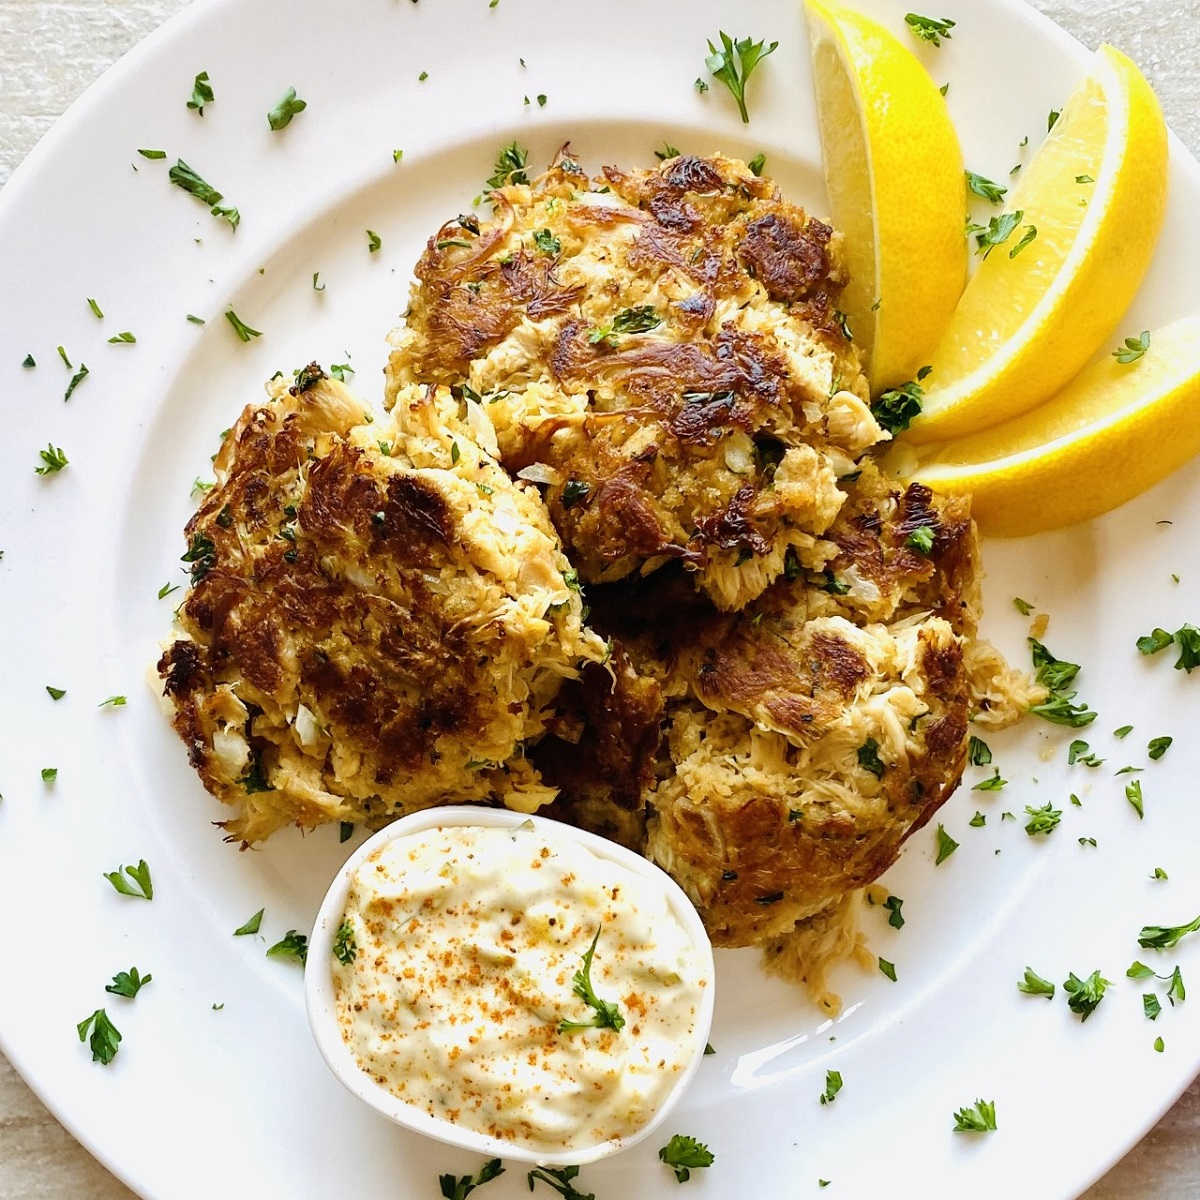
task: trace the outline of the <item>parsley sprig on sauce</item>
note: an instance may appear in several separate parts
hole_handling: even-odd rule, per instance
[[[617,1032],[624,1026],[625,1021],[615,1002],[602,1000],[594,991],[590,976],[591,967],[601,930],[599,926],[589,947],[582,957],[582,965],[573,978],[573,992],[590,1007],[595,1010],[595,1014],[590,1020],[581,1022],[561,1019],[557,1027],[558,1033],[569,1032],[587,1028],[610,1028]]]
[[[723,31],[718,31],[719,46],[708,40],[709,55],[705,59],[706,65],[713,76],[724,84],[736,101],[743,123],[750,123],[746,105],[745,88],[750,77],[760,62],[778,47],[778,41],[772,41],[768,46],[763,39],[756,42],[749,37],[737,39],[732,38]]]

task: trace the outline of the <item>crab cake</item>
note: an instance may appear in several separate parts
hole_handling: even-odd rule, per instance
[[[398,815],[437,803],[491,800],[529,811],[554,797],[522,754],[523,744],[543,731],[559,686],[606,653],[603,642],[582,628],[580,591],[535,487],[512,481],[495,460],[494,431],[480,407],[443,390],[411,388],[396,397],[391,425],[368,424],[361,403],[313,364],[288,381],[272,382],[267,403],[248,406],[224,440],[215,464],[217,483],[186,528],[192,584],[178,614],[181,631],[157,664],[175,725],[206,788],[236,811],[224,825],[230,840],[255,843],[286,823],[309,828],[330,820],[381,824]]]
[[[789,552],[808,568],[822,569],[827,549],[818,544],[845,500],[838,483],[866,448],[887,437],[870,412],[867,385],[836,301],[846,280],[837,233],[781,197],[775,186],[733,158],[676,156],[654,170],[623,171],[611,166],[592,182],[565,149],[545,175],[491,192],[495,213],[489,222],[462,215],[432,237],[419,263],[406,324],[394,332],[387,374],[389,402],[404,385],[425,381],[463,387],[483,400],[496,427],[503,464],[544,484],[552,518],[585,582],[609,582],[677,559],[722,610],[741,608],[782,573]]]

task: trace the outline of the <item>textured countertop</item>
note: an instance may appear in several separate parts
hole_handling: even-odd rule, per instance
[[[187,0],[0,0],[0,186],[63,110],[120,55],[186,4]],[[1200,149],[1200,0],[1035,0],[1037,6],[1090,46],[1109,40],[1130,54],[1146,72],[1160,97],[1170,125],[1194,153]],[[38,1197],[88,1197],[92,1200],[118,1200],[132,1195],[80,1147],[39,1102],[0,1055],[0,1196],[10,1200]],[[1087,1195],[1087,1200],[1177,1200],[1200,1195],[1200,1084],[1196,1083],[1143,1141]]]

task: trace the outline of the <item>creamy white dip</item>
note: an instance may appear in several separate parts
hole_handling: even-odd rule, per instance
[[[332,968],[339,1030],[361,1069],[394,1095],[435,1117],[539,1151],[587,1147],[633,1134],[652,1118],[695,1053],[695,1030],[709,969],[661,891],[648,880],[564,837],[548,836],[528,825],[512,829],[452,825],[394,839],[363,861],[352,880]],[[559,1032],[559,1022],[605,1019],[574,991],[574,979],[599,928],[589,979],[596,998],[613,1003],[624,1022],[620,1029],[593,1026]]]

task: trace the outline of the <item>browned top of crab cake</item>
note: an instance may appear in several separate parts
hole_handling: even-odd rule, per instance
[[[582,629],[579,592],[535,488],[510,480],[475,434],[488,426],[447,393],[413,389],[397,407],[395,426],[365,425],[363,408],[342,385],[307,367],[292,387],[276,382],[269,401],[248,407],[225,439],[216,463],[217,483],[187,526],[192,581],[179,613],[180,632],[158,663],[174,721],[207,788],[237,811],[225,827],[231,836],[252,843],[287,822],[309,827],[330,820],[373,822],[447,800],[499,800],[530,808],[553,797],[522,758],[510,763],[524,739],[541,732],[560,682],[605,652],[600,640]]]
[[[867,386],[835,303],[845,278],[837,235],[735,159],[679,156],[650,171],[609,169],[592,181],[565,152],[543,176],[493,192],[494,218],[459,217],[432,237],[420,262],[406,323],[393,334],[388,393],[417,380],[465,386],[486,401],[506,467],[537,471],[555,523],[585,581],[609,581],[679,559],[720,608],[737,609],[779,576],[789,547],[814,568],[823,565],[815,540],[833,521],[844,498],[836,483],[866,447],[885,437],[867,407]]]

